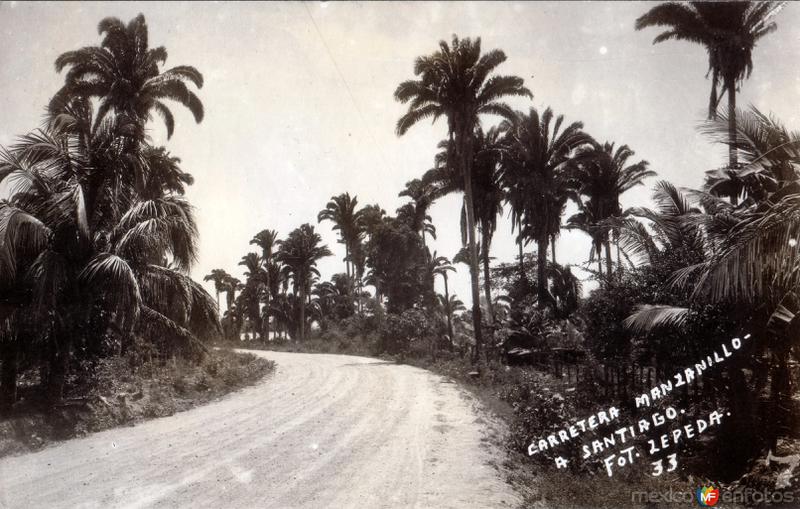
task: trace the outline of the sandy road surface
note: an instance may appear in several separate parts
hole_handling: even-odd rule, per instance
[[[367,508],[390,507],[514,507],[519,501],[490,462],[502,463],[502,454],[486,440],[497,425],[477,410],[475,402],[454,384],[421,369],[366,358],[332,355],[265,352],[258,354],[277,361],[277,371],[264,382],[200,408],[126,428],[120,428],[69,441],[33,454],[0,460],[0,508],[63,507],[274,507]]]

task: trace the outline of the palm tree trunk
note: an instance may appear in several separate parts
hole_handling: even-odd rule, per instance
[[[523,241],[521,235],[518,240],[519,254],[519,262],[520,276],[521,280],[524,280],[526,276],[525,271],[524,264]]]
[[[346,274],[349,280],[351,271],[350,270],[350,263],[349,258],[350,260],[350,254],[349,247],[347,242],[345,242],[346,255],[345,259],[346,267]]]
[[[544,309],[548,302],[548,293],[546,271],[548,240],[548,236],[546,233],[538,236],[537,244],[537,286],[538,306],[540,309]]]
[[[221,310],[220,303],[220,292],[219,288],[216,288],[216,298],[218,309],[218,314]]]
[[[610,246],[610,238],[607,238],[605,241],[606,260],[607,270],[607,274],[609,278],[612,276],[612,258]]]
[[[475,349],[473,354],[472,363],[477,365],[483,345],[483,340],[481,326],[481,311],[479,299],[480,290],[478,274],[478,256],[475,236],[475,224],[471,173],[472,167],[471,134],[469,126],[457,125],[456,133],[457,137],[456,142],[459,152],[462,173],[464,180],[465,202],[470,269],[472,302],[473,310],[473,322],[475,341]]]
[[[556,255],[556,239],[555,235],[551,235],[551,240],[552,260],[553,264],[557,264]]]
[[[490,324],[494,324],[494,319],[493,306],[491,292],[491,280],[489,254],[490,249],[489,248],[491,240],[489,238],[488,228],[484,228],[482,232],[483,255],[484,287],[484,294],[487,302],[488,320]]]
[[[735,169],[738,165],[738,157],[736,145],[737,140],[736,131],[736,82],[735,77],[726,77],[726,84],[728,99],[728,106],[729,152],[729,166]]]
[[[454,335],[452,323],[452,310],[450,306],[449,292],[448,283],[448,278],[446,273],[447,272],[443,273],[445,290],[446,307],[447,321],[448,333],[450,341],[450,349],[452,349],[454,342]]]
[[[305,331],[305,283],[303,276],[298,286],[299,306],[299,334],[298,336],[301,341],[304,339]]]

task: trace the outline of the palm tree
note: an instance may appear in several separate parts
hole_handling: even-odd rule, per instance
[[[11,198],[0,203],[0,283],[6,304],[14,313],[0,318],[10,321],[8,329],[46,342],[50,355],[48,381],[51,399],[62,398],[71,352],[77,341],[96,349],[95,343],[109,330],[116,331],[123,343],[129,343],[134,334],[167,344],[170,339],[179,340],[188,347],[204,348],[199,338],[219,330],[217,310],[212,297],[186,275],[196,259],[197,229],[190,204],[175,193],[144,199],[132,193],[132,203],[112,225],[107,221],[90,223],[88,209],[93,205],[86,200],[89,177],[94,168],[86,166],[89,139],[79,141],[74,126],[65,124],[25,137],[10,151],[0,152],[0,181],[18,181]],[[113,217],[106,209],[105,218]]]
[[[435,239],[435,227],[431,222],[431,218],[428,211],[437,197],[435,187],[428,182],[418,179],[414,179],[406,183],[404,190],[399,193],[400,197],[409,197],[413,201],[401,207],[397,210],[398,217],[407,215],[408,221],[412,225],[412,229],[421,233],[423,245],[426,245],[425,233],[427,232]]]
[[[738,167],[736,144],[736,88],[751,74],[753,67],[752,52],[759,40],[777,28],[775,21],[770,21],[784,6],[786,2],[746,1],[728,1],[724,2],[692,2],[688,3],[670,2],[657,5],[636,20],[635,26],[637,30],[653,26],[667,28],[653,40],[654,44],[671,39],[683,40],[700,44],[705,47],[709,57],[709,71],[712,76],[712,86],[709,104],[709,118],[715,118],[718,102],[722,95],[727,93],[728,99],[729,168],[734,169]]]
[[[453,314],[460,311],[465,311],[466,309],[463,302],[454,295],[448,296],[437,294],[437,302],[439,306],[444,312],[447,320],[449,344],[450,350],[454,345],[455,338],[453,337],[454,332],[452,322]]]
[[[493,127],[486,133],[479,127],[474,130],[473,148],[474,152],[472,176],[474,198],[473,202],[474,214],[481,237],[480,241],[479,258],[483,262],[484,280],[484,292],[490,317],[493,321],[493,301],[491,297],[490,260],[490,247],[497,223],[497,218],[502,212],[505,195],[500,182],[498,168],[499,160],[502,152],[499,137],[500,131]],[[449,140],[443,140],[439,145],[440,151],[435,158],[435,167],[427,172],[422,180],[429,189],[428,193],[434,200],[455,192],[463,192],[463,180],[458,172],[449,162],[449,155],[452,151]],[[462,244],[467,243],[466,218],[466,207],[462,206],[461,214]]]
[[[320,211],[317,218],[320,223],[324,220],[328,220],[334,223],[333,229],[339,231],[340,235],[340,242],[345,245],[346,254],[345,258],[346,268],[346,274],[351,277],[351,254],[356,249],[355,245],[359,240],[360,233],[357,206],[357,197],[351,197],[348,193],[344,193],[337,196],[333,196],[324,209]]]
[[[605,240],[608,234],[606,224],[598,220],[595,215],[596,211],[581,200],[579,196],[575,200],[578,204],[579,211],[568,218],[565,228],[577,230],[584,232],[591,238],[591,246],[588,263],[591,263],[596,257],[597,261],[597,272],[598,276],[603,276],[602,260],[603,261],[602,251],[605,244]]]
[[[204,282],[213,281],[216,294],[217,308],[219,312],[220,306],[220,295],[225,289],[225,285],[230,276],[225,270],[221,269],[213,269],[210,274],[209,274],[204,277]]]
[[[601,145],[594,144],[576,155],[573,171],[578,184],[575,197],[581,211],[579,215],[571,217],[568,221],[575,225],[583,225],[590,217],[593,225],[585,225],[585,229],[592,230],[594,247],[599,248],[601,243],[605,244],[607,272],[610,278],[612,271],[609,228],[605,226],[611,218],[619,218],[623,213],[620,202],[621,195],[637,185],[641,185],[644,179],[657,175],[654,171],[648,170],[648,162],[643,160],[633,164],[628,164],[628,160],[635,154],[626,144],[615,149],[614,143],[607,142]],[[619,260],[619,243],[617,255]]]
[[[436,240],[436,229],[432,222],[431,216],[427,214],[427,206],[414,201],[403,205],[396,210],[396,215],[397,219],[406,224],[414,231],[420,235],[424,247],[426,245],[426,233]]]
[[[475,156],[473,172],[473,179],[475,183],[475,215],[481,235],[481,240],[484,283],[484,291],[490,318],[490,322],[494,322],[493,300],[491,294],[490,252],[491,244],[497,225],[497,217],[502,214],[505,195],[500,178],[499,167],[501,148],[499,137],[499,130],[492,128],[485,134],[481,128],[475,130]]]
[[[632,208],[625,212],[627,217],[619,221],[620,241],[624,250],[632,255],[637,262],[656,265],[669,253],[679,253],[682,259],[688,264],[698,263],[705,258],[705,234],[697,223],[688,219],[704,212],[689,193],[679,189],[669,182],[659,180],[654,187],[652,198],[656,205],[655,209],[643,208]],[[718,202],[713,204],[706,200],[707,206],[705,212],[711,214],[716,210],[710,206],[722,207],[718,210],[727,216],[730,210]],[[634,218],[646,219],[649,229],[642,223]]]
[[[439,50],[430,55],[417,58],[413,71],[419,79],[406,81],[400,84],[395,92],[395,99],[405,104],[410,102],[408,112],[398,120],[396,130],[398,135],[404,135],[411,126],[424,119],[446,117],[448,122],[448,137],[453,143],[453,153],[451,159],[463,178],[467,213],[466,222],[468,238],[476,346],[473,363],[479,359],[482,343],[478,272],[478,256],[476,248],[472,179],[473,149],[472,138],[474,130],[480,124],[480,115],[491,114],[511,118],[513,113],[510,107],[501,101],[504,97],[515,96],[533,97],[531,93],[524,85],[521,78],[513,76],[488,76],[507,58],[501,50],[493,50],[481,55],[481,39],[460,39],[454,35],[450,45],[444,41],[439,42]]]
[[[145,162],[144,166],[148,171],[143,174],[139,192],[140,196],[145,199],[156,198],[163,195],[172,193],[180,195],[185,195],[186,186],[195,183],[192,175],[183,171],[180,167],[181,160],[173,156],[163,147],[143,146],[142,157]]]
[[[100,100],[95,125],[100,125],[107,115],[112,111],[129,117],[142,127],[154,112],[161,116],[166,126],[168,137],[173,134],[175,122],[173,114],[163,100],[176,101],[189,109],[198,123],[202,121],[204,113],[203,106],[198,98],[186,85],[187,80],[201,89],[204,79],[198,70],[190,66],[179,66],[162,71],[158,68],[168,59],[165,47],[148,48],[148,28],[143,15],[139,14],[126,25],[117,18],[104,18],[98,26],[99,33],[104,36],[100,46],[90,46],[64,53],[57,58],[55,65],[58,72],[70,67],[63,86],[51,101],[51,109],[57,110],[74,97],[96,98]]]
[[[512,221],[522,225],[520,234],[537,241],[537,291],[540,308],[553,303],[547,287],[547,252],[549,239],[559,232],[563,213],[568,197],[575,187],[575,183],[568,170],[575,152],[590,145],[594,140],[582,130],[582,122],[573,122],[562,131],[563,116],[555,117],[555,123],[551,126],[554,116],[551,109],[547,108],[541,116],[535,108],[531,108],[527,115],[520,114],[512,121],[503,121],[505,150],[501,162],[501,180],[506,190],[507,201],[511,207]]]
[[[244,306],[254,334],[262,332],[260,304],[262,294],[265,290],[266,283],[265,279],[267,274],[263,266],[261,257],[257,253],[251,252],[243,256],[238,265],[246,267],[244,289],[242,295]],[[262,337],[262,340],[266,341],[266,339]]]
[[[312,276],[320,276],[315,264],[322,258],[333,255],[326,245],[320,245],[322,241],[320,235],[315,232],[313,226],[304,224],[292,231],[285,240],[278,242],[279,248],[276,256],[279,261],[284,264],[285,273],[293,280],[295,294],[298,296],[299,320],[299,337],[302,341],[305,337],[305,308],[307,292],[311,285]]]
[[[274,230],[265,229],[256,234],[250,242],[251,245],[256,245],[262,249],[261,260],[263,267],[263,272],[265,297],[264,320],[262,320],[263,329],[262,334],[265,342],[269,340],[269,322],[270,298],[275,295],[272,292],[270,264],[271,266],[277,241],[277,232]]]
[[[737,122],[737,149],[742,161],[739,168],[732,170],[727,168],[708,171],[704,188],[714,196],[736,197],[743,196],[743,206],[763,202],[768,196],[787,184],[800,179],[800,173],[793,161],[800,160],[800,133],[790,131],[776,118],[751,107],[750,109],[736,112]],[[723,112],[718,120],[709,120],[700,130],[714,141],[727,143],[727,114]]]
[[[434,267],[433,272],[434,276],[438,275],[443,278],[445,290],[444,298],[446,302],[450,302],[450,297],[448,283],[448,272],[455,272],[456,270],[445,256],[437,256],[435,251],[432,257]],[[452,343],[453,337],[452,314],[450,308],[446,308],[447,312],[447,322],[448,334]]]

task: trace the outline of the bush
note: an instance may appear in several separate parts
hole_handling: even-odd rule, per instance
[[[400,314],[387,314],[380,326],[380,351],[391,354],[404,353],[409,353],[413,346],[416,351],[430,351],[435,340],[435,321],[431,316],[419,309],[409,309]]]

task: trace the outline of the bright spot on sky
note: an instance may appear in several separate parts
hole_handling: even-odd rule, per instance
[[[605,46],[601,46],[599,49],[599,53],[602,55],[603,55],[607,54],[608,50],[609,49]]]

